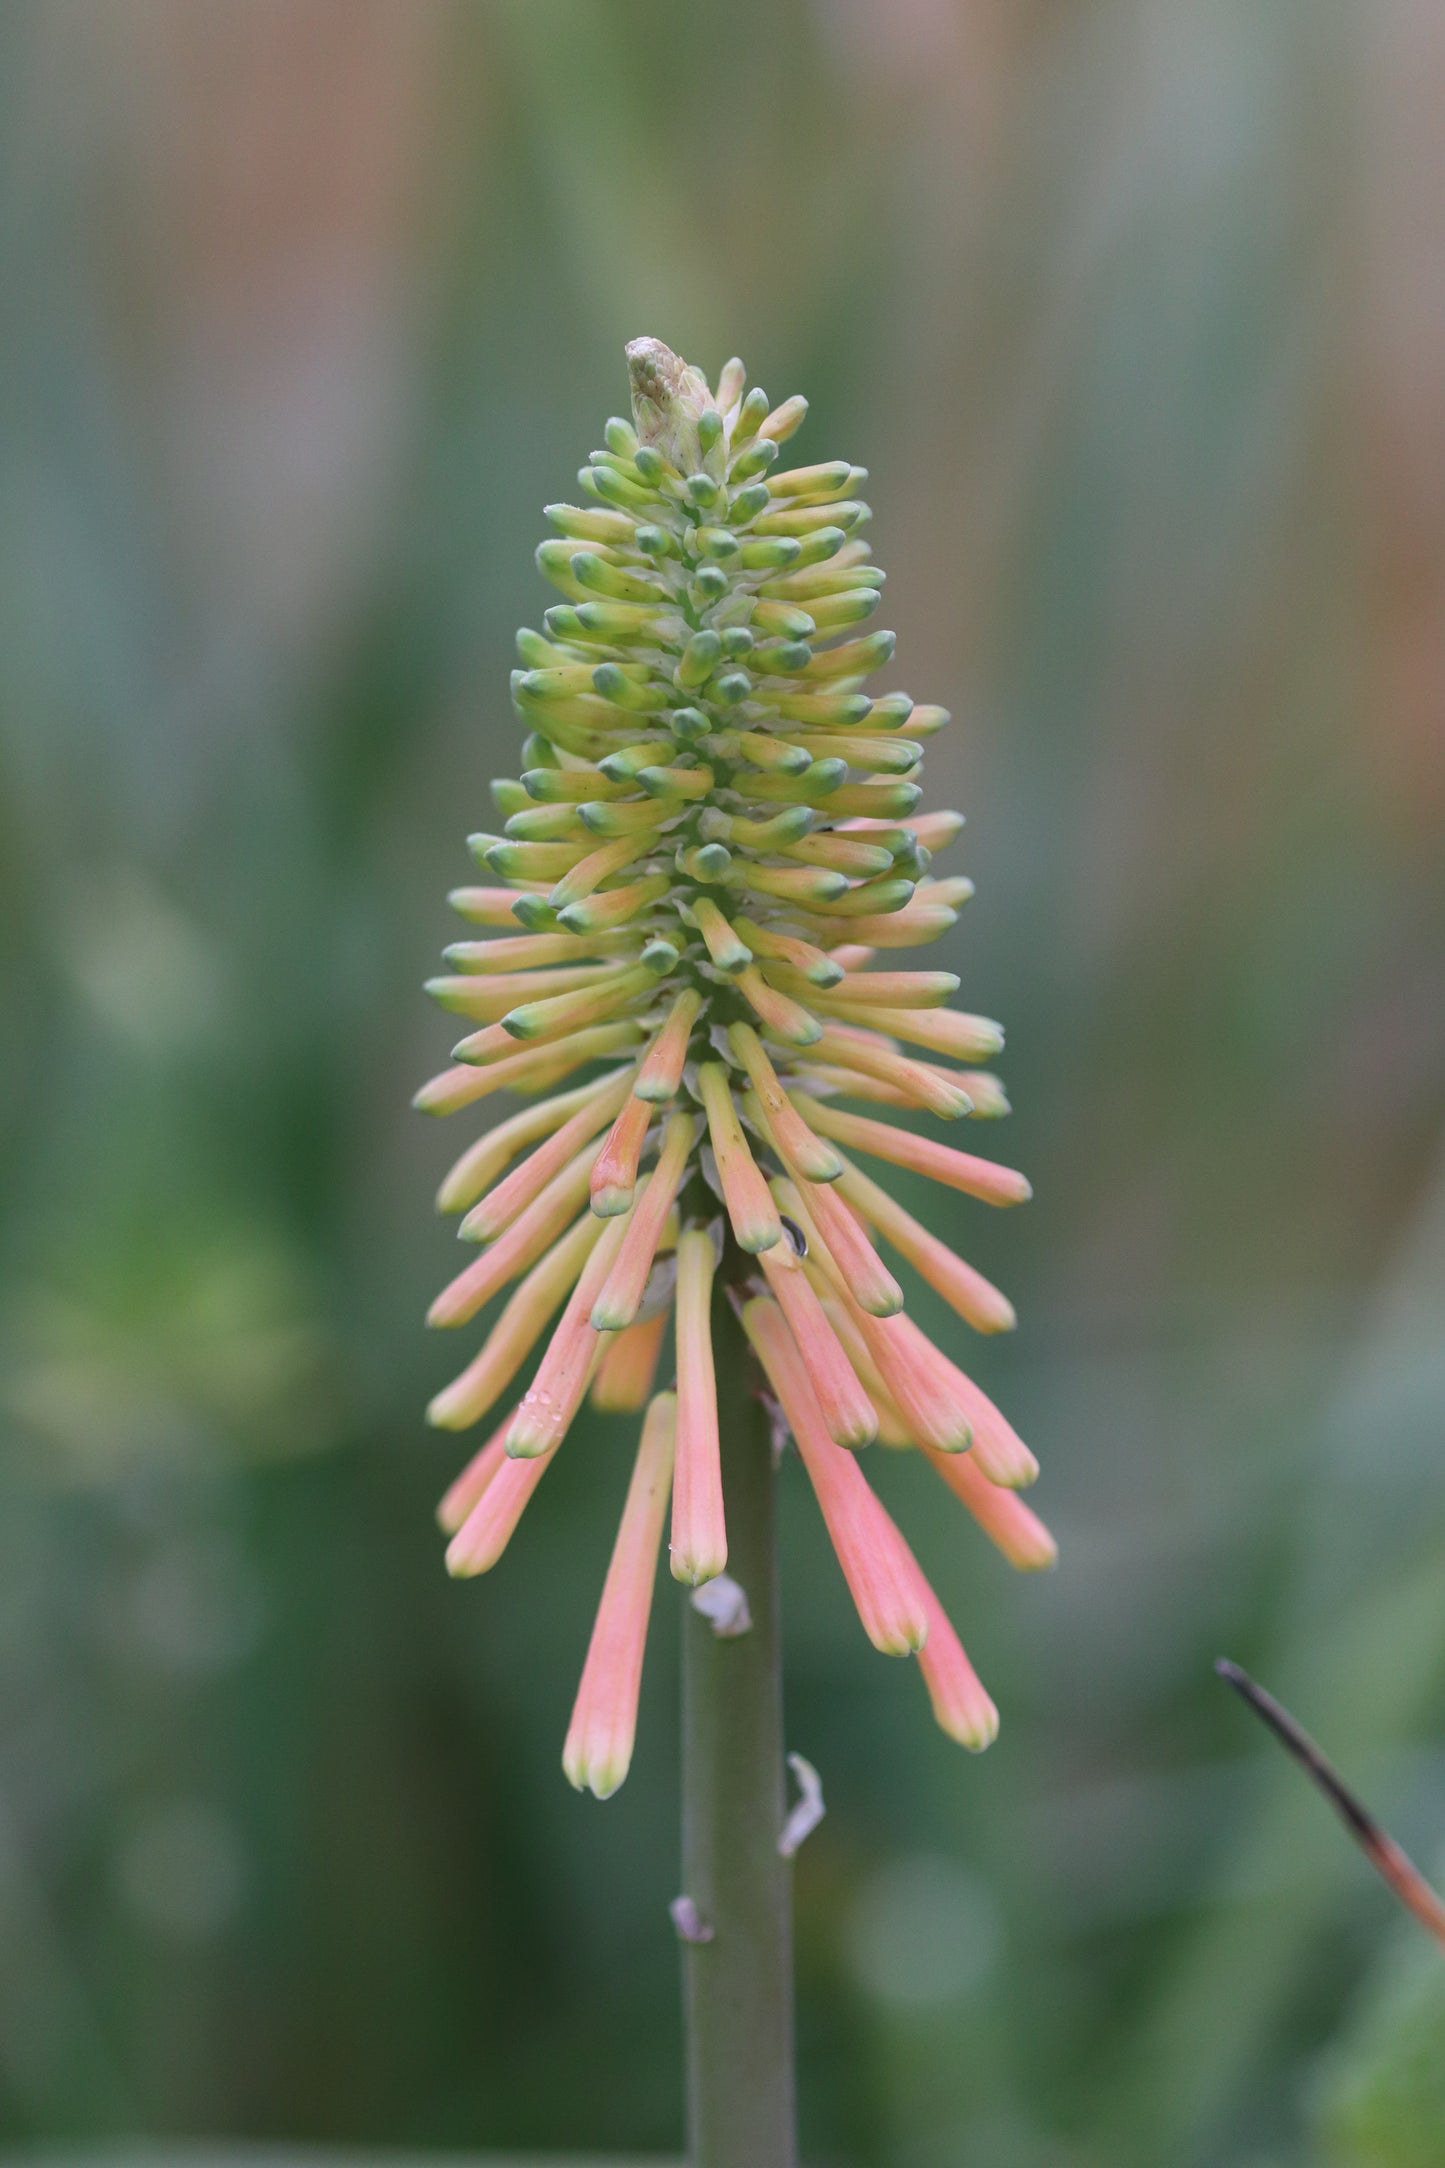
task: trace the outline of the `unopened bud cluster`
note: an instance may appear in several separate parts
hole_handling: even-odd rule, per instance
[[[724,1242],[756,1260],[737,1280],[746,1332],[799,1451],[869,1637],[888,1654],[917,1653],[939,1722],[968,1746],[986,1745],[998,1720],[947,1620],[855,1456],[871,1440],[921,1449],[1006,1556],[1023,1568],[1051,1562],[1053,1540],[1016,1493],[1037,1473],[1033,1457],[978,1387],[912,1322],[880,1244],[897,1253],[979,1332],[1010,1328],[1011,1304],[858,1165],[854,1152],[1000,1206],[1029,1196],[1021,1175],[844,1102],[954,1119],[1007,1112],[1002,1088],[978,1065],[1003,1045],[995,1023],[948,1007],[954,975],[875,964],[950,927],[972,884],[931,871],[962,817],[919,811],[922,743],[949,719],[942,709],[865,688],[893,651],[893,634],[869,629],[884,583],[865,540],[864,471],[841,461],[786,467],[780,454],[807,412],[797,397],[776,407],[729,361],[715,388],[657,340],[629,347],[634,421],[614,420],[579,478],[583,503],[553,505],[537,564],[563,600],[519,638],[512,699],[526,732],[520,779],[493,784],[503,832],[469,839],[495,885],[455,890],[453,906],[489,937],[455,944],[430,992],[472,1026],[417,1104],[443,1113],[510,1091],[526,1103],[462,1154],[439,1193],[479,1255],[436,1299],[429,1322],[460,1327],[510,1289],[479,1353],[429,1409],[433,1423],[461,1430],[497,1407],[552,1327],[529,1387],[441,1504],[454,1573],[493,1566],[582,1402],[646,1412],[634,1472],[563,1761],[573,1781],[606,1796],[628,1768],[656,1554],[671,1497],[671,1571],[694,1586],[722,1572],[727,1555],[710,1316]],[[676,1384],[652,1391],[670,1321]]]

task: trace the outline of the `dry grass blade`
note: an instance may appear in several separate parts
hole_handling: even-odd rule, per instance
[[[1344,1782],[1317,1745],[1279,1702],[1231,1660],[1221,1658],[1215,1662],[1216,1673],[1230,1685],[1298,1762],[1333,1807],[1370,1862],[1403,1903],[1440,1945],[1445,1948],[1445,1904],[1396,1842],[1383,1829]]]

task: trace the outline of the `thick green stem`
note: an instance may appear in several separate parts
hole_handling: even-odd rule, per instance
[[[746,1594],[751,1630],[733,1637],[721,1634],[689,1604],[685,1609],[683,1660],[683,1893],[695,1909],[691,1940],[683,1919],[689,2146],[691,2168],[796,2168],[790,1864],[777,1851],[785,1810],[774,1468],[768,1419],[754,1393],[752,1359],[722,1287],[718,1287],[713,1322],[729,1557],[727,1571]]]

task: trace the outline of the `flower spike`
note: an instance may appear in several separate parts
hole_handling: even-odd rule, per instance
[[[518,775],[492,784],[497,832],[468,839],[493,886],[458,886],[449,899],[467,926],[429,990],[467,1033],[415,1104],[436,1115],[523,1094],[454,1161],[436,1201],[480,1250],[434,1301],[428,1322],[455,1330],[496,1304],[478,1349],[427,1410],[436,1427],[461,1431],[521,1394],[438,1508],[454,1575],[490,1569],[588,1394],[599,1411],[647,1413],[563,1758],[571,1782],[609,1797],[629,1767],[655,1563],[671,1493],[670,1570],[693,1588],[721,1574],[728,1556],[713,1328],[740,1315],[766,1385],[788,1422],[867,1633],[881,1650],[917,1654],[939,1724],[967,1747],[986,1745],[998,1719],[939,1603],[859,1465],[870,1443],[921,1451],[1005,1558],[1025,1570],[1053,1563],[1054,1539],[1016,1492],[1037,1473],[1033,1456],[991,1402],[905,1308],[920,1280],[984,1333],[1013,1326],[1009,1301],[893,1194],[892,1169],[995,1206],[1028,1198],[1024,1176],[922,1131],[1008,1112],[1004,1088],[984,1065],[1003,1047],[999,1026],[949,1006],[959,979],[897,959],[952,927],[972,883],[930,866],[963,825],[955,812],[921,810],[923,753],[948,712],[868,681],[892,662],[894,634],[875,625],[884,587],[866,536],[865,472],[840,458],[794,463],[785,448],[808,411],[796,397],[774,407],[731,361],[716,386],[655,338],[628,347],[632,407],[581,471],[579,502],[551,504],[537,565],[557,600],[519,639],[510,696],[526,737]],[[653,1391],[671,1339],[676,1389]]]

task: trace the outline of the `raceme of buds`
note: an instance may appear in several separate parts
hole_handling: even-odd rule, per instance
[[[431,1422],[459,1431],[494,1415],[535,1357],[531,1381],[441,1503],[450,1570],[464,1576],[494,1566],[585,1397],[606,1409],[645,1411],[639,1450],[563,1759],[570,1780],[607,1797],[629,1767],[657,1553],[667,1521],[673,1575],[694,1586],[722,1573],[728,1557],[711,1321],[720,1274],[802,1461],[866,1632],[881,1651],[917,1655],[938,1722],[966,1746],[987,1745],[998,1718],[932,1591],[856,1458],[872,1440],[920,1449],[1006,1558],[1021,1569],[1052,1563],[1054,1542],[1017,1493],[1037,1473],[1033,1457],[985,1395],[909,1318],[891,1260],[903,1260],[978,1332],[1010,1329],[1010,1302],[892,1197],[895,1167],[998,1206],[1028,1198],[1023,1176],[894,1120],[897,1109],[949,1122],[1007,1112],[1003,1090],[981,1065],[1003,1046],[997,1024],[946,1006],[958,983],[950,972],[896,968],[892,952],[932,940],[951,925],[972,884],[931,871],[961,816],[919,810],[922,745],[949,717],[903,693],[865,690],[895,646],[892,633],[870,629],[884,582],[864,538],[863,471],[840,460],[786,468],[780,453],[807,411],[797,397],[774,409],[731,360],[715,388],[657,340],[629,346],[634,423],[613,420],[580,477],[581,503],[553,505],[537,564],[563,599],[519,639],[512,698],[525,732],[521,778],[493,784],[501,831],[469,838],[488,883],[453,891],[453,907],[484,935],[454,944],[430,990],[467,1031],[416,1104],[442,1114],[506,1092],[522,1103],[460,1156],[438,1194],[478,1253],[432,1304],[430,1323],[456,1328],[504,1297],[478,1353],[430,1405]],[[673,1382],[654,1393],[670,1321]]]

